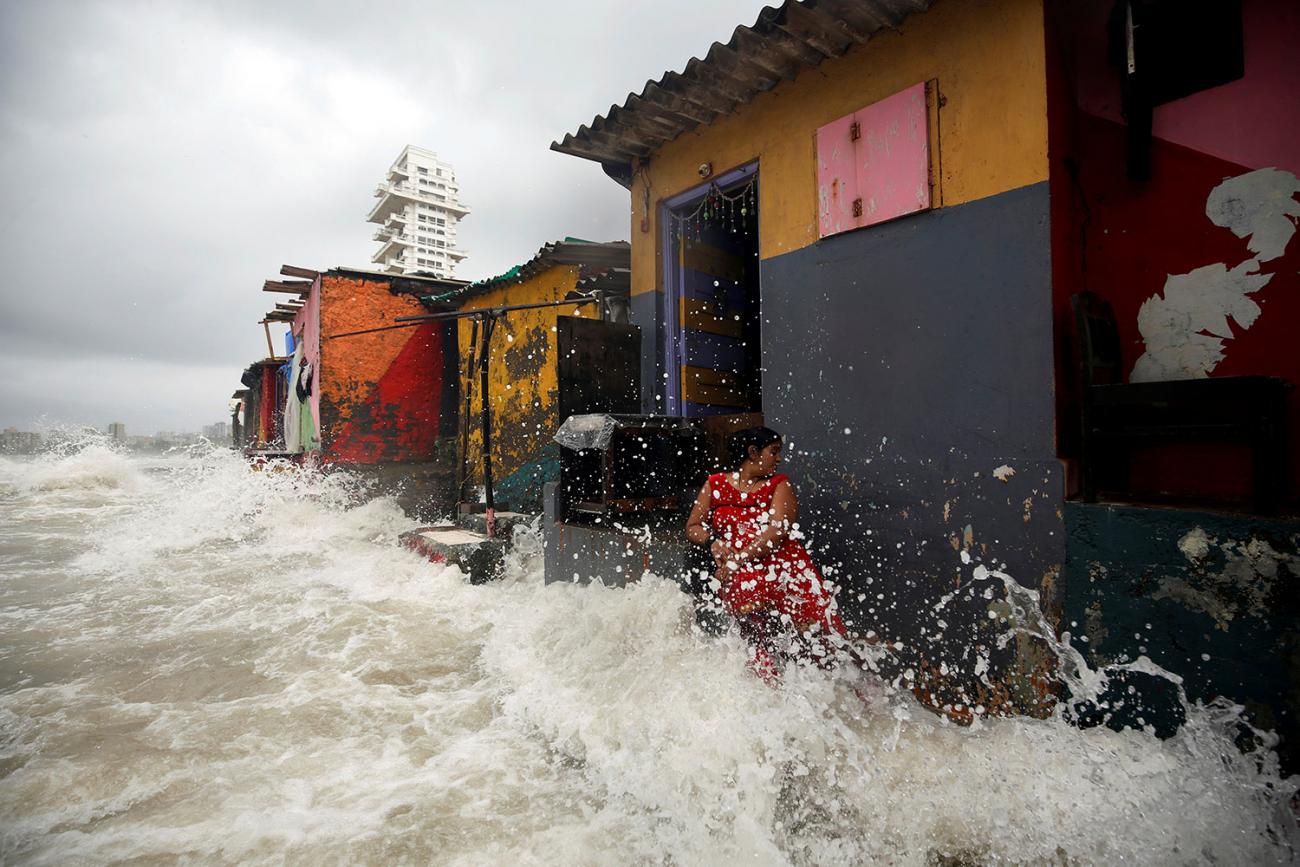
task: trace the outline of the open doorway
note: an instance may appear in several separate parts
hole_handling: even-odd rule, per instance
[[[662,247],[665,265],[665,400],[668,413],[686,418],[761,412],[761,399],[758,182],[757,163],[725,173],[664,203]]]

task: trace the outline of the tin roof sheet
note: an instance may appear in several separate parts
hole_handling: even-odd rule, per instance
[[[738,26],[727,43],[715,42],[703,59],[691,57],[682,72],[667,72],[657,80],[648,80],[640,94],[629,94],[622,106],[611,106],[608,112],[551,145],[552,150],[608,164],[621,165],[649,155],[684,132],[728,114],[760,94],[833,56],[838,58],[882,29],[896,29],[909,14],[927,9],[932,0],[788,0],[777,7],[764,7],[753,26]]]
[[[458,301],[501,286],[522,282],[539,273],[557,265],[579,265],[581,278],[586,278],[611,269],[630,269],[630,243],[625,241],[593,242],[569,237],[563,240],[545,244],[532,259],[507,271],[500,275],[473,283],[456,293],[440,296],[444,300]]]

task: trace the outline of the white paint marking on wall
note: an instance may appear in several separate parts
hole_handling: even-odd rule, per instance
[[[1209,554],[1210,545],[1214,540],[1208,536],[1204,529],[1197,526],[1183,536],[1177,543],[1178,548],[1189,561],[1196,562],[1202,560]]]
[[[1206,215],[1214,224],[1231,230],[1237,237],[1248,238],[1248,249],[1257,255],[1230,269],[1224,262],[1205,266],[1187,273],[1168,276],[1162,293],[1148,297],[1138,312],[1138,326],[1146,347],[1132,370],[1130,382],[1155,381],[1206,377],[1223,360],[1226,340],[1233,338],[1229,318],[1242,330],[1252,327],[1262,310],[1249,296],[1270,282],[1273,274],[1259,274],[1259,263],[1281,257],[1296,231],[1295,219],[1300,218],[1300,179],[1288,172],[1269,167],[1227,179],[1213,189],[1207,199]]]
[[[1300,203],[1295,197],[1300,191],[1300,179],[1288,172],[1274,168],[1265,168],[1225,180],[1211,192],[1207,200],[1206,215],[1216,225],[1229,229],[1239,238],[1250,238],[1247,246],[1260,263],[1281,257],[1296,231],[1296,219],[1300,218]]]
[[[992,474],[996,479],[1005,483],[1008,482],[1009,478],[1014,475],[1016,471],[1008,465],[1005,464],[993,469]]]
[[[1252,273],[1259,263],[1248,259],[1230,271],[1222,263],[1201,267],[1186,274],[1168,275],[1162,297],[1156,294],[1144,302],[1138,313],[1138,327],[1145,340],[1145,351],[1136,362],[1130,377],[1131,382],[1158,381],[1206,377],[1224,358],[1225,340],[1233,336],[1227,319],[1233,318],[1241,329],[1249,328],[1260,315],[1260,307],[1247,296],[1268,284],[1273,276]]]

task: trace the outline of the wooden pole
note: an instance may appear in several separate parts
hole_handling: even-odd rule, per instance
[[[482,448],[483,474],[485,494],[486,520],[486,531],[488,538],[493,538],[495,513],[492,471],[491,440],[491,418],[489,396],[489,356],[490,340],[496,317],[492,312],[486,312],[482,319],[482,339],[480,351],[480,373]]]
[[[472,327],[469,344],[469,356],[466,368],[469,374],[466,378],[466,390],[463,403],[463,414],[461,420],[461,446],[458,470],[458,497],[464,498],[469,474],[468,465],[469,426],[472,422],[472,398],[474,387],[473,373],[476,366],[476,354],[479,330],[479,321],[476,317],[471,323]]]

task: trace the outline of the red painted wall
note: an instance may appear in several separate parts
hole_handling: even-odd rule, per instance
[[[391,461],[426,461],[434,458],[438,438],[454,433],[448,423],[454,416],[455,376],[447,376],[448,351],[455,351],[448,323],[434,323],[349,336],[345,334],[392,325],[398,317],[427,313],[419,301],[410,295],[392,293],[388,278],[329,272],[320,277],[320,345],[319,378],[322,462],[370,464]]]
[[[1125,157],[1126,128],[1119,116],[1119,76],[1106,62],[1105,20],[1112,3],[1074,0],[1049,4],[1049,122],[1052,204],[1054,304],[1058,349],[1059,450],[1067,459],[1077,454],[1077,376],[1072,347],[1074,328],[1069,295],[1084,288],[1105,297],[1114,307],[1128,374],[1146,347],[1138,326],[1138,311],[1147,299],[1164,293],[1167,278],[1219,263],[1231,268],[1253,257],[1246,240],[1211,222],[1206,213],[1207,196],[1225,179],[1272,166],[1300,174],[1300,112],[1286,110],[1300,92],[1300,66],[1291,59],[1300,40],[1300,5],[1288,0],[1246,0],[1243,5],[1246,78],[1155,108],[1151,180],[1139,183],[1127,179]],[[1249,329],[1231,321],[1232,336],[1211,376],[1254,374],[1280,376],[1300,385],[1300,357],[1294,332],[1300,321],[1300,237],[1295,237],[1283,257],[1260,263],[1259,273],[1273,275],[1267,285],[1249,296],[1263,311]],[[1133,489],[1212,500],[1242,498],[1249,492],[1249,454],[1244,447],[1204,445],[1168,446],[1146,449],[1132,461]],[[1291,439],[1289,478],[1292,499],[1300,493],[1300,401],[1293,392],[1288,404]]]
[[[272,365],[267,365],[262,368],[262,384],[260,396],[261,405],[259,409],[259,439],[262,444],[269,444],[275,438],[277,413],[276,400],[277,391],[276,386],[276,368]]]
[[[383,460],[420,460],[433,458],[441,430],[440,408],[444,386],[443,353],[446,347],[444,325],[430,323],[412,329],[398,353],[359,406],[354,407],[349,418],[339,429],[327,456],[332,462],[373,463]]]

